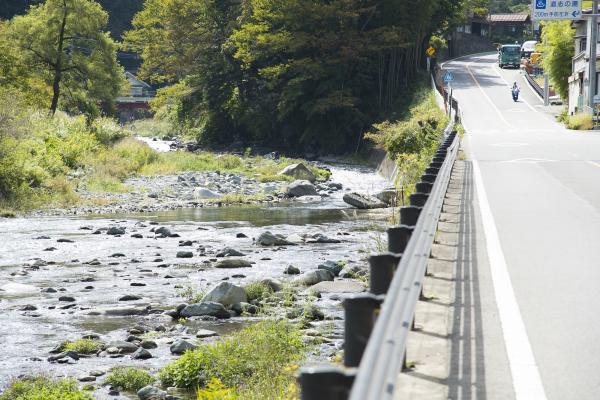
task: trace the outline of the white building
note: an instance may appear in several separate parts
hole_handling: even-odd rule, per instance
[[[569,84],[569,93],[568,110],[570,115],[583,112],[591,112],[587,106],[589,103],[589,70],[588,65],[590,48],[587,42],[591,25],[587,19],[578,20],[573,22],[573,27],[576,31],[575,35],[574,52],[575,55],[572,60],[572,73],[568,80]],[[600,45],[596,42],[597,54],[596,66],[597,72],[596,86],[594,95],[599,95],[600,73]],[[588,9],[583,13],[590,13],[592,9]]]

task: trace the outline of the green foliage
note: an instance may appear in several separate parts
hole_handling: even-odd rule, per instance
[[[369,139],[382,144],[391,156],[396,159],[398,166],[398,182],[401,188],[402,199],[404,202],[413,191],[415,183],[419,181],[420,177],[430,161],[439,143],[442,133],[448,122],[448,118],[443,111],[438,107],[433,90],[429,87],[427,81],[423,80],[415,89],[411,104],[408,108],[408,112],[398,121],[388,121],[374,125],[376,132],[364,135]]]
[[[274,394],[286,390],[292,381],[281,378],[287,367],[303,359],[304,355],[304,347],[299,330],[284,321],[263,321],[247,327],[228,338],[214,343],[202,345],[196,349],[185,353],[177,360],[169,364],[160,371],[159,376],[164,385],[191,388],[203,387],[215,377],[227,388],[250,387],[259,387],[264,390],[260,398],[270,399],[279,398]],[[241,395],[240,398],[256,398]]]
[[[80,339],[75,341],[66,342],[61,345],[61,351],[75,351],[80,354],[95,354],[105,346],[100,342],[96,340],[90,339]]]
[[[261,301],[269,297],[274,293],[270,286],[264,283],[258,282],[254,282],[246,285],[244,287],[249,301]]]
[[[123,390],[131,392],[137,392],[138,390],[155,382],[156,380],[149,372],[143,369],[135,367],[115,367],[110,372],[106,378],[105,383],[117,387],[121,387]]]
[[[16,16],[9,22],[7,36],[16,48],[19,55],[17,60],[20,68],[26,69],[34,76],[45,82],[52,90],[52,98],[47,100],[47,105],[54,114],[60,104],[62,109],[79,111],[93,116],[98,114],[98,103],[102,102],[103,106],[106,110],[113,110],[114,100],[124,83],[123,71],[116,61],[116,45],[104,30],[109,17],[99,4],[92,0],[47,0],[41,4],[30,7],[25,15]]]
[[[592,115],[588,114],[577,114],[572,116],[568,116],[566,120],[566,125],[568,129],[579,130],[592,130],[594,126],[593,124]]]
[[[542,65],[549,75],[552,83],[554,87],[562,99],[568,99],[568,78],[571,73],[571,66],[573,54],[573,45],[575,31],[571,26],[570,21],[548,21],[543,24],[541,43],[539,47],[544,54],[542,61]]]
[[[10,386],[0,395],[0,400],[92,400],[91,396],[78,389],[76,381],[64,379],[62,380],[54,380],[44,377],[33,377],[29,378],[25,378],[11,382]]]
[[[197,400],[235,400],[239,399],[239,398],[233,389],[229,389],[222,384],[218,379],[212,378],[207,384],[204,389],[199,389],[196,394],[197,396]]]

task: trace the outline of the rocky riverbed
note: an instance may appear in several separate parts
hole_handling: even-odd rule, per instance
[[[394,209],[356,210],[344,203],[341,198],[349,190],[373,194],[389,184],[368,168],[332,167],[332,180],[316,185],[317,195],[292,201],[279,194],[278,184],[259,183],[251,178],[230,174],[194,173],[155,178],[136,178],[126,183],[134,188],[128,193],[116,195],[113,204],[34,214],[26,218],[0,219],[0,390],[15,376],[38,373],[72,377],[97,386],[96,398],[126,398],[102,384],[106,372],[116,365],[137,365],[155,371],[177,357],[180,347],[212,340],[262,317],[253,313],[262,305],[236,300],[234,307],[218,292],[264,280],[277,291],[286,290],[293,292],[293,304],[280,309],[273,305],[283,317],[294,318],[311,303],[316,313],[307,322],[306,337],[321,337],[320,350],[311,356],[318,359],[333,356],[340,350],[343,320],[341,301],[345,293],[365,290],[366,256],[382,246],[383,231],[394,213]],[[274,195],[264,203],[223,207],[207,206],[198,200],[199,191],[249,194],[267,192],[272,188]],[[92,355],[72,354],[57,348],[63,341],[84,338],[99,340],[104,346]],[[199,294],[212,291],[218,284],[221,288],[207,301],[191,306],[199,301]]]

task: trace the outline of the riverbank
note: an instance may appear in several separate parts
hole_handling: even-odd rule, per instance
[[[276,203],[235,205],[227,207],[189,207],[185,196],[204,184],[202,178],[218,179],[213,173],[180,174],[157,178],[134,178],[142,188],[149,181],[179,208],[171,207],[138,214],[137,196],[153,201],[152,189],[137,195],[137,187],[123,196],[121,205],[133,202],[132,207],[115,208],[111,214],[39,215],[2,220],[0,263],[0,336],[6,339],[0,350],[0,372],[0,387],[4,388],[13,377],[39,373],[77,378],[80,386],[89,385],[96,398],[128,399],[130,394],[113,386],[113,397],[109,397],[110,385],[103,385],[113,367],[133,366],[145,369],[155,377],[163,367],[179,358],[170,348],[182,340],[199,347],[261,320],[284,317],[300,328],[309,361],[335,359],[341,350],[343,315],[341,300],[347,292],[365,290],[366,256],[384,246],[383,231],[394,214],[394,209],[368,210],[350,209],[341,199],[346,190],[375,193],[389,184],[366,167],[332,166],[329,184],[335,184],[336,190],[299,200],[278,199]],[[243,289],[247,297],[245,301],[214,310],[213,315],[182,316],[182,304],[194,304],[219,284],[230,284]],[[101,346],[91,355],[79,355],[77,360],[53,351],[65,341],[76,342],[83,338],[94,338]],[[244,175],[237,184],[236,174],[220,174],[218,180],[232,181],[232,189],[244,187]],[[146,359],[132,358],[141,347],[152,356]],[[266,281],[272,287],[265,293],[256,289]],[[248,187],[263,187],[271,182],[250,182]],[[224,262],[240,268],[221,268]],[[170,190],[174,198],[166,196]]]

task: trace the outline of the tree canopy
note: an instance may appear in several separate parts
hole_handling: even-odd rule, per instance
[[[16,49],[16,64],[29,74],[45,82],[52,90],[49,108],[52,114],[56,111],[60,103],[63,108],[77,110],[92,114],[97,113],[99,102],[107,109],[112,109],[114,100],[124,82],[123,71],[116,61],[116,45],[105,31],[108,15],[94,0],[47,0],[42,4],[32,6],[25,15],[15,17],[7,24],[5,36]]]
[[[188,0],[147,0],[142,11],[135,16],[132,30],[125,35],[126,43],[143,56],[142,74],[157,82],[178,83],[179,90],[164,91],[159,95],[171,96],[171,101],[159,101],[160,105],[170,104],[173,116],[195,131],[201,140],[226,143],[236,139],[260,141],[283,147],[299,145],[341,151],[355,148],[374,119],[389,111],[396,100],[408,89],[424,59],[423,53],[430,35],[449,26],[450,19],[462,12],[459,0],[432,1],[428,0],[334,0],[323,2],[304,0],[254,0],[242,1]]]
[[[540,47],[544,54],[542,62],[543,67],[547,71],[554,86],[561,98],[568,99],[568,78],[571,74],[573,51],[574,36],[575,32],[571,25],[571,21],[548,21],[543,24],[541,43]]]

